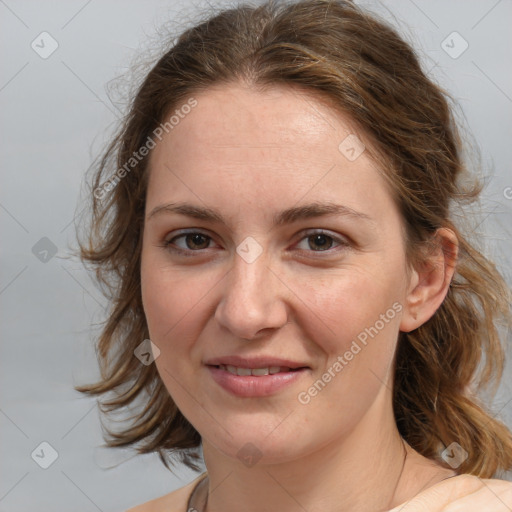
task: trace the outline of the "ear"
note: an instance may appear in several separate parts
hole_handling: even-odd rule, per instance
[[[432,248],[419,268],[415,268],[411,273],[408,292],[400,325],[400,331],[409,332],[417,328],[429,320],[441,305],[447,294],[455,269],[458,252],[458,240],[454,232],[447,228],[439,228],[432,238]]]

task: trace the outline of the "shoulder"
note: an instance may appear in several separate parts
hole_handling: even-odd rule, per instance
[[[158,498],[152,500],[136,506],[125,511],[126,512],[187,512],[187,508],[188,500],[194,488],[208,473],[205,472],[188,484],[178,489]]]
[[[466,512],[509,512],[512,508],[512,482],[496,479],[483,479],[473,475],[464,474],[444,480],[421,492],[409,501],[396,507],[388,512],[397,512],[407,506],[407,512],[449,512],[462,509]]]

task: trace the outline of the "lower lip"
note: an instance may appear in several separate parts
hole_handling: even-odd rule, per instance
[[[272,395],[289,385],[302,378],[309,369],[303,368],[299,370],[266,375],[264,376],[239,376],[214,366],[207,366],[214,380],[225,390],[237,396],[244,397],[262,397]]]

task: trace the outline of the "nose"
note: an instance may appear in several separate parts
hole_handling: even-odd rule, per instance
[[[255,261],[249,263],[236,253],[231,269],[223,280],[222,297],[216,309],[215,318],[220,325],[226,329],[236,338],[250,340],[266,335],[286,324],[288,319],[287,303],[284,295],[287,290],[277,271],[269,267],[270,262],[264,251]]]

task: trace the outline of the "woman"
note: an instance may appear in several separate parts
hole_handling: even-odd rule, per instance
[[[167,467],[170,453],[195,470],[201,447],[207,472],[183,488],[130,510],[139,511],[321,510],[326,511],[506,511],[512,509],[512,484],[496,477],[512,466],[512,435],[505,425],[489,414],[475,396],[480,386],[500,378],[504,358],[496,320],[510,321],[509,289],[491,262],[472,246],[450,217],[451,205],[477,197],[479,186],[464,189],[460,142],[444,92],[424,75],[411,48],[393,30],[348,1],[305,0],[285,5],[270,4],[226,10],[186,32],[152,69],[137,93],[123,127],[108,150],[94,179],[92,236],[81,247],[83,261],[96,264],[99,281],[110,288],[113,306],[98,344],[103,381],[77,389],[90,394],[117,393],[106,404],[106,410],[122,409],[141,397],[144,405],[123,432],[111,432],[110,446],[138,445],[140,453],[157,451]]]

